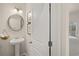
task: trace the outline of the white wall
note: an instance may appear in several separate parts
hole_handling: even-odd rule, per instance
[[[7,25],[7,21],[9,16],[15,13],[15,12],[12,11],[16,5],[18,8],[22,8],[23,12],[24,13],[20,15],[23,16],[24,20],[25,23],[25,11],[26,10],[25,7],[27,5],[23,4],[0,4],[0,33],[5,29],[8,34],[9,36],[10,34],[10,38],[7,40],[1,40],[0,38],[0,55],[4,55],[2,56],[7,55],[5,56],[10,55],[14,55],[14,48],[9,42],[12,38],[16,38],[17,36],[17,38],[22,37],[26,37],[26,35],[25,31],[26,33],[25,28],[25,24],[24,25],[22,30],[18,32],[15,32],[10,29]],[[21,52],[24,52],[25,50],[25,45],[24,47],[25,43],[23,43],[21,47]]]

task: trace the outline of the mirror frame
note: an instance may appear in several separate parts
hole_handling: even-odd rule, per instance
[[[18,14],[14,14],[8,17],[8,19],[7,24],[8,22],[8,27],[13,31],[19,31],[23,28],[24,22],[24,20],[22,16]],[[11,27],[13,26],[10,25],[10,21],[13,16],[17,16],[16,15],[20,17],[21,18],[20,23],[20,28],[17,30]]]

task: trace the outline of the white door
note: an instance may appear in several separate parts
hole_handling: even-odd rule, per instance
[[[30,52],[28,52],[30,56],[48,56],[49,54],[48,39],[49,41],[49,17],[48,19],[49,15],[49,8],[48,10],[49,4],[47,3],[37,3],[39,4],[35,3],[33,4],[29,4],[32,10],[32,36],[31,40],[28,40],[33,42],[31,43],[28,42],[28,46],[29,46],[31,47],[28,47],[28,51]]]

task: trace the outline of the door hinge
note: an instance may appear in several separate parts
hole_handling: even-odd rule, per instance
[[[49,41],[48,44],[49,47],[53,46],[52,45],[52,41]]]

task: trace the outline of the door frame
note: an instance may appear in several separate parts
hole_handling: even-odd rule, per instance
[[[52,30],[51,28],[52,32],[52,39],[53,43],[52,50],[52,56],[69,56],[69,37],[68,39],[69,35],[68,37],[69,33],[69,12],[70,8],[69,5],[71,4],[63,3],[52,3],[52,25],[51,23],[52,27]]]

